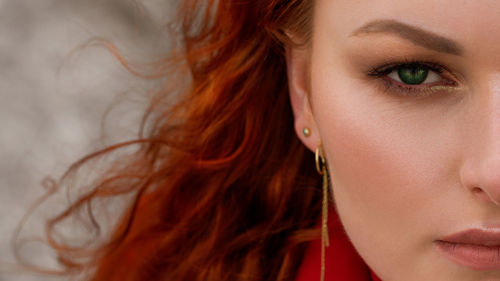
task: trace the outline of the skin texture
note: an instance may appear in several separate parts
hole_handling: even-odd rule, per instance
[[[291,98],[297,135],[312,152],[322,142],[328,164],[335,205],[349,237],[364,260],[384,281],[421,280],[457,281],[500,280],[500,270],[475,270],[458,264],[441,255],[436,249],[433,241],[449,234],[471,228],[500,228],[500,1],[468,0],[401,1],[397,0],[316,0],[312,41],[308,47],[287,49],[287,60]],[[386,82],[395,77],[395,73],[378,78],[368,76],[367,72],[388,62],[401,62],[405,59],[432,61],[447,69],[417,87],[428,88],[435,86],[433,91],[421,95],[405,96],[393,88],[385,89]],[[391,33],[375,33],[352,35],[354,31],[370,21],[383,19],[395,20],[418,27],[455,41],[463,47],[463,55],[447,54],[427,49]],[[311,136],[305,138],[301,132],[305,126],[311,129]]]

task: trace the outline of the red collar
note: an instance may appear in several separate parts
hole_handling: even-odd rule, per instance
[[[330,246],[326,248],[326,260],[325,281],[382,281],[365,263],[354,248],[347,236],[344,230],[336,212],[330,208],[328,223],[329,228]],[[295,281],[320,281],[321,255],[321,240],[318,239],[311,242],[307,249],[301,266]]]

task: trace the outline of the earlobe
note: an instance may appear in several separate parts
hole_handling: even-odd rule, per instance
[[[290,100],[294,115],[295,131],[299,138],[309,150],[314,151],[318,145],[320,139],[317,128],[309,101],[310,97],[309,75],[310,71],[309,62],[309,48],[289,47],[286,48],[286,57],[288,81]],[[309,136],[303,132],[306,127],[309,131]]]

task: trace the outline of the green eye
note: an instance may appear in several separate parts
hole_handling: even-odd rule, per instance
[[[441,73],[448,73],[445,67],[438,63],[413,60],[409,61],[408,60],[404,62],[392,62],[372,69],[367,72],[367,75],[383,82],[384,90],[386,92],[394,92],[399,95],[404,96],[429,96],[445,88],[450,89],[455,88],[457,85],[453,79],[448,79]]]
[[[399,68],[397,72],[399,79],[404,83],[414,85],[423,83],[426,79],[428,75],[429,71],[426,67],[419,65],[407,65]]]

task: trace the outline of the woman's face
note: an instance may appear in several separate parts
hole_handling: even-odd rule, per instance
[[[436,241],[447,235],[470,229],[490,230],[500,234],[500,0],[435,0],[431,1],[369,0],[316,0],[313,23],[314,31],[310,49],[291,49],[287,54],[291,97],[295,115],[297,134],[313,152],[321,140],[329,167],[335,204],[346,231],[356,249],[369,266],[385,281],[434,280],[466,281],[500,280],[500,253],[491,256],[492,250],[479,247],[473,248],[456,244],[453,252],[446,254]],[[301,135],[304,127],[311,127],[312,135],[308,137]],[[489,244],[500,245],[500,235],[496,235]]]

